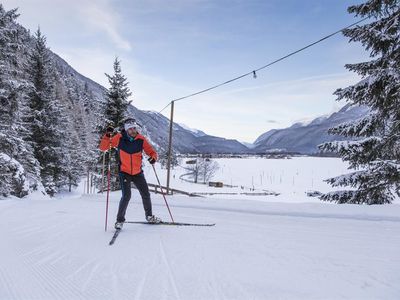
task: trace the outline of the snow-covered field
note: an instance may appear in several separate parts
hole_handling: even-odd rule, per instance
[[[203,184],[193,184],[179,179],[181,175],[189,172],[181,167],[178,167],[171,172],[171,187],[186,191],[204,193],[236,193],[240,195],[230,195],[229,198],[240,199],[242,200],[247,199],[271,202],[319,202],[318,198],[311,198],[306,195],[306,191],[313,191],[328,192],[333,188],[322,180],[335,176],[347,173],[347,164],[338,158],[299,157],[295,157],[291,159],[268,159],[255,157],[253,158],[230,158],[214,159],[220,167],[211,181],[220,181],[235,188],[227,187],[221,188],[209,187]],[[156,183],[156,179],[152,168],[148,165],[144,169],[146,177],[151,182]],[[162,183],[166,183],[166,170],[162,169],[158,169],[158,173],[161,179]],[[261,193],[266,191],[274,192],[279,194],[278,196],[272,195],[257,196],[257,193]],[[255,193],[254,196],[243,195],[243,193]],[[181,166],[186,166],[185,161],[188,159],[183,159]],[[226,194],[221,197],[227,198]],[[219,197],[217,194],[213,197]]]
[[[276,159],[265,161],[264,178],[275,175],[275,180],[269,179],[270,184],[261,184],[261,160],[252,165],[249,158],[246,169],[237,161],[225,161],[225,166],[218,174],[230,174],[234,185],[238,183],[237,170],[242,169],[243,185],[257,184],[256,188],[264,188],[281,192],[281,196],[224,196],[201,198],[176,195],[167,197],[176,222],[216,222],[216,227],[175,227],[126,224],[114,246],[107,245],[112,235],[111,227],[117,210],[120,192],[111,193],[109,230],[104,232],[105,195],[82,195],[79,189],[71,195],[65,194],[51,200],[33,194],[23,200],[11,199],[0,201],[0,235],[2,239],[0,246],[0,299],[396,299],[400,299],[400,205],[366,206],[327,204],[303,195],[304,190],[312,189],[324,191],[320,176],[326,176],[327,166],[334,160],[309,158],[308,162],[291,160],[294,165],[281,167]],[[127,215],[128,220],[144,220],[144,214],[138,192],[134,189]],[[160,194],[152,196],[154,213],[168,221],[168,213]],[[276,180],[279,170],[285,169],[287,179],[297,172],[296,164],[303,164],[312,169],[299,168],[295,183]],[[180,184],[177,188],[189,187],[189,183],[180,182],[177,169],[173,183]],[[332,166],[331,175],[339,175],[341,166]],[[145,167],[148,181],[154,182],[149,168]],[[198,188],[208,189],[203,185],[190,186],[192,191]],[[259,182],[246,176],[252,172]],[[316,175],[312,183],[310,177],[311,171]],[[163,179],[165,172],[158,170]],[[219,179],[229,180],[227,175]]]

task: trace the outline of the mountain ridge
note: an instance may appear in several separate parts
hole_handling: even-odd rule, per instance
[[[254,142],[255,146],[254,151],[259,152],[264,152],[273,149],[278,149],[282,151],[292,152],[296,152],[304,154],[315,154],[319,152],[318,147],[319,144],[336,140],[346,140],[346,138],[342,136],[328,134],[328,129],[345,122],[356,120],[366,115],[369,111],[368,107],[360,106],[353,106],[347,104],[337,112],[335,112],[330,115],[326,115],[316,118],[306,125],[302,125],[301,123],[296,123],[287,128],[281,129],[273,129],[266,132],[259,136]]]

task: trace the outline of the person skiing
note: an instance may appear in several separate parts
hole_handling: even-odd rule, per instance
[[[116,148],[118,154],[120,183],[121,183],[122,196],[120,201],[115,225],[115,229],[121,229],[125,220],[125,215],[131,196],[131,181],[135,184],[141,196],[146,219],[150,223],[160,223],[161,219],[152,214],[152,205],[148,186],[142,168],[142,150],[149,156],[148,162],[153,165],[157,160],[158,156],[156,152],[143,135],[139,134],[138,130],[139,126],[134,119],[127,119],[121,131],[113,135],[115,128],[108,126],[106,133],[102,138],[99,147],[101,151],[106,151],[111,147]]]

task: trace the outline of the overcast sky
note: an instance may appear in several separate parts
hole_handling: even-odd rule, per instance
[[[48,46],[79,72],[106,87],[108,83],[104,73],[112,74],[112,64],[116,56],[120,57],[123,73],[127,76],[132,92],[132,104],[143,110],[159,111],[172,100],[225,81],[264,65],[358,20],[347,13],[347,7],[361,1],[327,0],[242,0],[217,1],[197,0],[68,0],[2,0],[6,10],[19,6],[19,22],[33,32],[40,26],[43,34],[47,37]],[[284,128],[298,121],[312,118],[333,112],[345,104],[336,102],[333,93],[338,87],[345,87],[356,82],[358,77],[345,69],[343,65],[365,60],[367,55],[361,46],[353,43],[349,44],[346,37],[338,35],[258,73],[256,79],[248,77],[205,94],[183,101],[177,102],[175,106],[175,121],[204,131],[209,134],[248,142],[252,142],[261,134],[273,128]],[[169,108],[162,112],[169,117]]]

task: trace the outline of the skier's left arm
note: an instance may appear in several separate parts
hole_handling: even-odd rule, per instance
[[[151,160],[155,161],[153,162],[157,161],[158,157],[157,153],[151,145],[147,140],[148,139],[144,138],[143,147],[144,152],[150,157],[149,160],[151,164]]]

